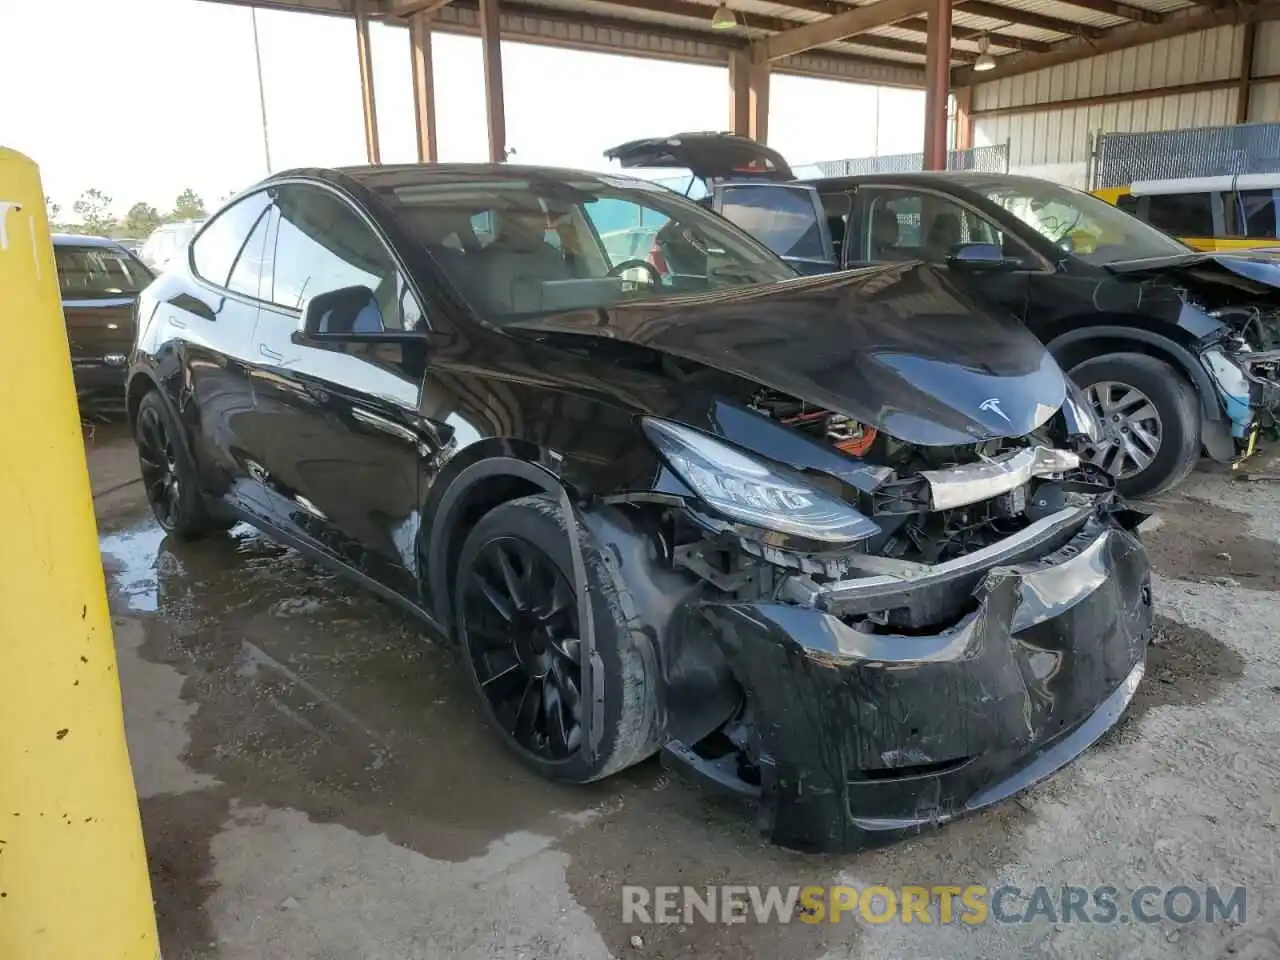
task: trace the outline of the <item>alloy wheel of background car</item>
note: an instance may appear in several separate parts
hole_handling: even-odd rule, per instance
[[[550,760],[563,760],[582,747],[581,646],[578,636],[578,613],[571,587],[547,556],[529,543],[513,537],[501,537],[487,542],[466,574],[465,587],[468,654],[482,692],[495,716],[501,720],[518,747]]]
[[[1136,353],[1116,353],[1095,357],[1073,368],[1070,375],[1090,399],[1102,422],[1105,442],[1086,449],[1081,456],[1115,476],[1118,488],[1124,496],[1139,497],[1152,496],[1179,483],[1194,467],[1201,453],[1199,404],[1193,387],[1177,370],[1158,358]]]
[[[455,628],[465,666],[480,697],[487,722],[522,762],[547,778],[580,783],[598,779],[645,759],[657,749],[659,740],[653,655],[646,638],[625,616],[627,587],[618,570],[606,564],[592,535],[580,524],[576,526],[591,610],[596,655],[603,696],[594,717],[600,736],[595,753],[585,749],[582,653],[569,526],[558,499],[541,493],[500,504],[480,518],[470,531],[460,553],[453,590]]]
[[[1098,414],[1108,439],[1087,451],[1086,459],[1120,479],[1127,479],[1149,467],[1159,451],[1163,435],[1163,426],[1158,411],[1146,394],[1132,385],[1111,381],[1100,381],[1089,386],[1085,392]]]

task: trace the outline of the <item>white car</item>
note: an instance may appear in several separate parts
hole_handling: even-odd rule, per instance
[[[145,264],[157,272],[163,272],[172,260],[186,249],[191,240],[205,221],[201,219],[180,221],[161,225],[154,230],[143,244],[139,255]]]

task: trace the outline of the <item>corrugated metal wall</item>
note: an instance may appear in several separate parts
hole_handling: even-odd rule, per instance
[[[974,86],[974,145],[1010,143],[1010,172],[1021,172],[1084,187],[1092,132],[1134,132],[1235,123],[1237,92],[1234,88],[1112,102],[1092,106],[1062,107],[1057,102],[1148,90],[1165,86],[1231,79],[1240,73],[1242,27],[1228,26],[1158,42],[1028,74]],[[1280,75],[1280,23],[1259,24],[1254,76]],[[1280,121],[1280,82],[1255,86],[1250,100],[1250,122]],[[980,111],[1044,103],[1046,109],[984,116]]]

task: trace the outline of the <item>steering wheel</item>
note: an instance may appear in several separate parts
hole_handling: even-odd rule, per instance
[[[607,276],[611,278],[620,277],[623,272],[635,268],[642,268],[649,274],[651,285],[661,286],[661,275],[655,266],[647,261],[639,259],[628,259],[617,264],[608,271]]]

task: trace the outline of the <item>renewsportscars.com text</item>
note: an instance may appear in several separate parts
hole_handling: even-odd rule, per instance
[[[1125,891],[1111,885],[1019,888],[1015,886],[953,885],[913,886],[787,886],[725,885],[704,887],[627,885],[622,888],[622,919],[624,923],[658,924],[733,923],[826,923],[855,922],[874,924],[1021,924],[1025,923],[1142,924],[1169,920],[1177,923],[1246,921],[1246,887],[1143,886]]]

